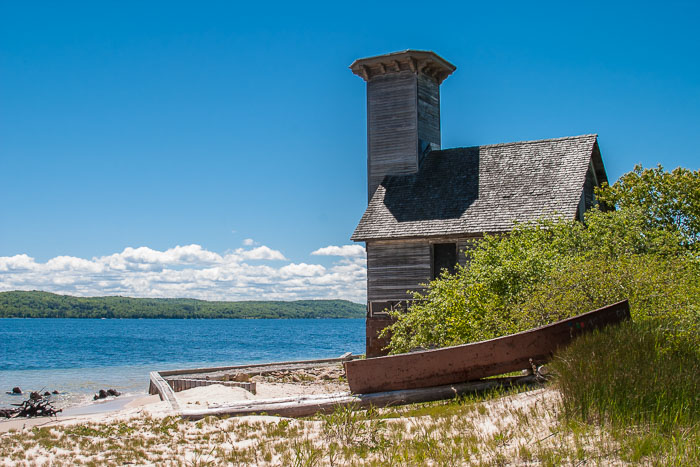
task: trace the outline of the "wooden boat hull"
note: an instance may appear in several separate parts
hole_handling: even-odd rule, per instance
[[[549,360],[556,349],[569,344],[577,335],[630,319],[629,302],[625,300],[605,307],[548,325],[522,332],[485,341],[438,349],[345,362],[346,377],[352,393],[359,394],[431,387],[464,382],[530,368],[532,363],[543,363]]]

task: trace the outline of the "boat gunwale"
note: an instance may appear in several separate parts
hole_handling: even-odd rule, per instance
[[[367,393],[416,388],[423,388],[475,380],[530,368],[550,360],[557,348],[567,345],[578,335],[629,319],[630,313],[628,300],[623,300],[603,307],[552,323],[523,331],[487,340],[453,346],[344,362],[347,381],[353,393]]]
[[[490,343],[495,341],[508,339],[541,331],[548,328],[552,328],[571,322],[586,318],[587,316],[594,315],[612,308],[620,306],[629,300],[625,299],[598,309],[580,314],[570,318],[566,318],[555,322],[515,333],[475,342],[431,349],[425,349],[398,354],[388,355],[368,358],[363,361],[375,361],[385,359],[393,359],[404,356],[413,356],[421,354],[426,354],[438,352],[443,352],[449,350]]]

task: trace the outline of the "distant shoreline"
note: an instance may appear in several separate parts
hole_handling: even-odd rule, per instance
[[[118,319],[316,319],[365,318],[365,305],[343,300],[254,301],[211,301],[181,298],[136,298],[116,296],[94,297],[78,297],[38,291],[10,291],[0,293],[0,318],[67,318]]]

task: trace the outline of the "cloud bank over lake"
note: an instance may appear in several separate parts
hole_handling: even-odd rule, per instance
[[[70,256],[58,256],[41,263],[26,254],[0,257],[0,291],[19,290],[38,290],[80,296],[122,295],[136,297],[181,297],[211,300],[280,300],[341,298],[361,303],[366,300],[366,269],[364,248],[358,245],[327,246],[313,251],[311,255],[333,257],[331,266],[289,261],[282,252],[246,239],[243,247],[222,254],[207,250],[196,244],[175,247],[161,251],[142,246],[137,248],[128,247],[119,253],[87,259]]]

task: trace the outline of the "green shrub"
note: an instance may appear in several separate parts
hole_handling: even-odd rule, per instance
[[[679,168],[668,174],[661,168],[645,170],[637,166],[634,171],[623,176],[615,185],[596,190],[606,209],[595,208],[586,213],[585,223],[561,219],[516,226],[507,236],[487,236],[468,252],[468,267],[457,267],[454,274],[444,274],[426,286],[425,292],[414,293],[415,302],[408,310],[394,313],[395,323],[384,332],[392,336],[388,348],[391,353],[404,352],[416,347],[439,347],[493,338],[579,314],[625,298],[629,299],[634,320],[661,323],[669,336],[688,337],[700,332],[700,266],[698,234],[700,219],[700,173]]]
[[[620,210],[639,209],[645,226],[651,230],[655,229],[678,233],[684,246],[697,249],[700,245],[700,172],[679,167],[670,172],[665,171],[661,165],[651,169],[644,169],[638,164],[632,171],[625,174],[612,186],[603,188],[596,193],[601,203],[609,207],[615,207]]]
[[[685,256],[669,257],[647,254],[623,256],[613,259],[585,259],[571,263],[568,267],[552,273],[543,284],[533,289],[527,298],[519,305],[515,318],[524,329],[542,325],[582,313],[625,299],[629,299],[632,319],[637,322],[651,322],[665,333],[668,339],[694,339],[700,332],[700,273],[698,263]]]
[[[487,236],[470,253],[469,266],[457,268],[455,274],[444,274],[430,283],[425,292],[413,294],[416,301],[407,312],[395,312],[396,323],[388,329],[392,336],[389,346],[391,353],[404,352],[416,347],[439,347],[488,339],[546,324],[597,308],[626,298],[630,300],[633,318],[637,320],[664,321],[669,332],[694,335],[700,328],[700,262],[694,252],[684,247],[678,234],[661,230],[648,230],[638,212],[631,210],[608,212],[594,210],[588,213],[586,226],[577,222],[542,222],[532,225],[520,225],[508,236]]]

